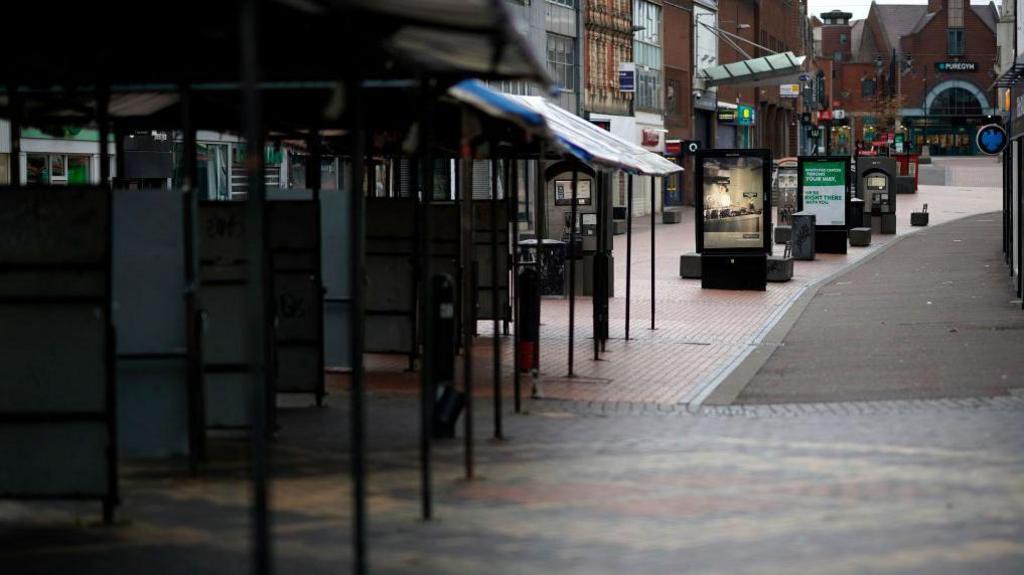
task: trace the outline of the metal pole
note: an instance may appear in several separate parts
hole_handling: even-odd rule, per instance
[[[574,331],[575,309],[576,231],[577,205],[578,169],[574,164],[572,175],[572,197],[570,225],[569,259],[569,323],[568,346],[568,376],[573,377],[574,357]]]
[[[106,231],[105,286],[107,295],[103,307],[103,315],[106,326],[105,350],[104,355],[107,369],[106,380],[105,397],[106,421],[109,445],[107,455],[107,494],[102,503],[103,520],[105,524],[112,524],[114,520],[114,509],[119,499],[118,465],[117,394],[116,370],[114,368],[116,345],[111,317],[112,246],[113,194],[110,179],[109,136],[110,132],[109,115],[109,89],[104,85],[97,90],[96,99],[96,119],[99,130],[99,148],[101,165],[99,186],[107,191],[106,206],[108,222]]]
[[[22,177],[20,160],[21,150],[21,127],[22,101],[20,96],[17,91],[17,86],[11,83],[8,87],[8,105],[11,111],[9,122],[11,144],[10,167],[10,186],[13,188],[20,188],[22,183],[20,178]]]
[[[242,101],[243,105],[243,124],[246,137],[246,155],[248,190],[246,205],[248,274],[249,356],[252,362],[252,425],[250,430],[253,489],[252,493],[253,535],[253,571],[260,575],[268,575],[273,571],[270,535],[270,514],[268,504],[268,447],[267,443],[268,417],[268,371],[267,292],[264,210],[265,195],[263,169],[264,140],[260,95],[257,88],[260,65],[258,50],[260,18],[260,0],[245,0],[240,9]],[[101,165],[101,174],[106,166]]]
[[[433,126],[433,112],[432,99],[435,95],[425,80],[421,92],[422,114],[420,119],[419,148],[420,188],[422,192],[422,208],[419,212],[421,223],[418,229],[421,235],[417,243],[421,245],[420,276],[422,328],[421,339],[425,349],[422,355],[421,386],[421,511],[423,520],[430,520],[432,515],[431,441],[433,430],[433,413],[435,398],[434,363],[432,350],[427,348],[438,344],[432,333],[433,324],[432,239],[432,232],[433,160],[430,150]]]
[[[521,413],[521,387],[519,366],[520,360],[520,327],[518,270],[519,272],[518,244],[519,166],[518,159],[512,162],[511,184],[512,192],[509,196],[509,224],[512,228],[511,235],[511,253],[512,261],[511,292],[512,309],[514,314],[513,351],[513,377],[514,409],[515,413]]]
[[[656,256],[655,246],[656,218],[655,210],[656,192],[655,178],[652,174],[651,179],[651,273],[651,329],[655,330],[655,278]]]
[[[347,82],[346,92],[349,96],[352,122],[352,165],[350,241],[352,247],[351,266],[351,288],[352,308],[350,320],[352,369],[350,398],[351,424],[351,472],[353,484],[353,571],[359,575],[365,574],[367,570],[366,519],[365,377],[364,351],[365,347],[365,208],[364,178],[365,138],[362,110],[361,78],[358,74]]]
[[[501,365],[501,352],[498,309],[499,300],[498,269],[498,189],[500,164],[497,158],[492,157],[491,164],[491,201],[489,206],[490,216],[490,273],[492,328],[492,371],[494,426],[494,439],[503,439],[502,418]],[[491,145],[491,153],[495,153],[496,146]]]
[[[473,308],[473,247],[473,200],[472,196],[473,164],[471,138],[469,131],[469,110],[462,110],[462,137],[460,154],[461,184],[461,243],[463,258],[462,274],[463,344],[463,375],[465,408],[464,427],[464,462],[466,479],[474,479],[473,426],[472,415],[473,401],[472,378],[472,348],[475,329],[475,316]]]
[[[634,178],[632,174],[627,174],[627,225],[626,274],[625,324],[625,338],[628,342],[630,338],[631,268],[632,240],[632,220],[633,192]]]
[[[185,294],[186,334],[188,365],[188,393],[190,430],[189,459],[190,471],[196,474],[200,462],[205,461],[205,408],[200,342],[201,330],[201,321],[197,296],[198,260],[196,256],[197,236],[196,215],[198,211],[198,177],[196,131],[191,112],[192,101],[191,92],[184,84],[180,90],[180,103],[183,139],[183,166],[184,170],[182,186],[183,204],[182,220],[184,243],[184,264],[186,287]]]

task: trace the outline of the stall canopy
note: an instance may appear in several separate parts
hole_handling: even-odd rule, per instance
[[[741,85],[747,86],[768,85],[775,85],[792,81],[795,82],[803,71],[804,56],[796,56],[791,51],[767,56],[744,60],[703,69],[699,72],[708,87],[718,86]]]
[[[323,0],[309,5],[316,6],[326,4],[343,11],[350,10],[359,12],[371,17],[378,16],[396,26],[393,34],[381,42],[405,58],[423,65],[436,72],[450,70],[454,72],[477,71],[477,77],[515,77],[533,80],[545,86],[550,85],[550,79],[544,66],[539,62],[501,0]],[[308,4],[292,0],[277,0],[286,4]]]
[[[492,116],[513,122],[527,129],[542,134],[567,153],[586,163],[600,168],[617,169],[640,175],[662,176],[681,171],[681,167],[657,154],[622,139],[588,121],[565,110],[539,96],[520,96],[504,94],[489,87],[478,81],[471,80],[459,83],[449,90],[449,95]]]
[[[0,59],[0,116],[9,116],[7,93],[13,88],[24,95],[23,123],[75,125],[91,121],[97,85],[106,85],[111,92],[110,115],[116,119],[146,118],[149,125],[177,124],[178,91],[186,86],[198,94],[191,113],[203,128],[225,130],[237,123],[240,82],[238,3],[185,0],[146,3],[148,37],[164,40],[147,42],[142,50],[125,40],[119,15],[135,13],[139,3],[126,0],[111,0],[101,3],[57,0],[45,4],[19,3],[12,7],[11,21],[49,21],[45,43],[39,41],[38,31],[29,26],[15,26],[5,33],[5,40],[14,45],[32,46],[32,58]],[[359,72],[367,78],[416,81],[426,73],[443,87],[467,78],[527,80],[546,90],[551,84],[547,69],[537,58],[501,0],[274,0],[259,3],[266,26],[259,75],[261,91],[268,92],[268,125],[311,125],[319,112],[330,108],[337,86],[348,71]],[[81,47],[85,45],[93,61],[105,63],[101,68],[82,65]],[[60,19],[48,19],[53,12],[62,14]]]

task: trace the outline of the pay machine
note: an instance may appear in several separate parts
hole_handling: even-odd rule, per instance
[[[896,177],[898,173],[895,159],[889,157],[859,156],[856,163],[856,196],[864,201],[864,227],[872,227],[872,234],[896,234]]]
[[[583,166],[578,166],[576,198],[576,222],[572,218],[572,172],[567,164],[559,163],[546,168],[547,191],[544,209],[546,226],[544,239],[565,242],[567,265],[571,260],[576,264],[577,295],[590,296],[594,295],[594,254],[606,249],[610,252],[612,232],[612,216],[610,188],[611,178],[603,177]],[[608,267],[608,293],[612,293],[612,266]],[[575,245],[571,245],[572,230],[575,226]]]

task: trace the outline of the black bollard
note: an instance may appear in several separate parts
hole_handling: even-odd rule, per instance
[[[427,353],[431,353],[433,374],[432,380],[437,386],[432,395],[436,398],[433,415],[433,437],[438,438],[455,438],[455,426],[463,407],[464,397],[455,387],[455,358],[456,354],[455,323],[455,286],[453,278],[446,274],[439,274],[432,278],[433,287],[432,332],[427,342]]]

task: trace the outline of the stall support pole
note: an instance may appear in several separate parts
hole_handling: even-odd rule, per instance
[[[626,226],[627,230],[626,265],[625,333],[625,340],[630,340],[630,316],[631,294],[631,266],[632,244],[632,217],[634,176],[631,174],[627,174],[627,222]]]
[[[264,209],[265,195],[263,169],[264,137],[260,96],[258,89],[260,62],[258,51],[260,21],[259,0],[246,0],[240,5],[241,66],[243,116],[242,121],[246,138],[246,166],[248,185],[248,195],[246,203],[248,277],[249,355],[252,361],[252,424],[250,432],[252,476],[253,483],[252,502],[253,572],[259,575],[268,575],[273,571],[270,532],[268,461],[268,401],[269,377],[268,284],[266,274],[266,236],[264,228]]]
[[[574,332],[575,310],[576,258],[576,235],[577,201],[578,168],[574,165],[572,175],[572,200],[570,222],[570,240],[568,248],[569,276],[569,323],[568,346],[568,377],[574,377]]]
[[[500,161],[496,158],[491,159],[491,200],[489,208],[490,246],[490,273],[492,328],[492,372],[494,427],[494,438],[498,440],[503,439],[501,372],[501,346],[499,328],[500,322],[498,314],[498,306],[499,302],[498,293],[498,219],[497,215],[498,197],[497,191],[499,179]],[[496,147],[492,142],[491,153],[495,154]]]
[[[365,208],[364,180],[365,136],[362,113],[361,77],[357,75],[348,80],[346,92],[349,96],[352,122],[352,197],[350,231],[350,240],[352,248],[351,273],[352,312],[351,317],[351,355],[352,367],[350,401],[351,418],[351,472],[353,484],[353,571],[358,575],[366,574],[367,568],[366,519],[365,368],[364,358],[365,340]]]
[[[198,210],[197,193],[198,174],[197,157],[196,131],[192,116],[192,92],[184,84],[180,89],[180,104],[183,139],[183,187],[182,192],[183,208],[182,217],[184,248],[186,333],[189,417],[189,464],[191,473],[196,474],[200,463],[205,461],[205,410],[200,341],[202,322],[197,298],[198,262],[196,255],[197,238],[196,215]]]
[[[520,361],[520,340],[519,291],[518,277],[519,273],[518,244],[519,166],[519,161],[512,161],[511,184],[512,192],[509,196],[508,220],[511,227],[511,256],[512,260],[511,291],[512,310],[514,314],[513,351],[513,378],[514,410],[516,414],[521,413],[521,386],[519,365]]]
[[[107,231],[106,292],[108,296],[103,306],[104,320],[107,326],[105,342],[106,388],[106,424],[109,440],[107,459],[107,495],[102,504],[104,524],[112,524],[114,520],[114,509],[119,499],[118,467],[116,366],[115,362],[116,342],[112,320],[112,308],[110,296],[112,292],[112,248],[113,206],[112,187],[110,183],[110,171],[109,138],[110,131],[109,112],[109,88],[103,84],[96,92],[96,119],[99,129],[100,187],[107,191],[108,226]]]
[[[319,341],[317,355],[318,372],[317,377],[317,388],[315,392],[315,400],[317,407],[322,407],[326,392],[326,383],[324,355],[324,295],[326,291],[323,283],[322,266],[322,207],[321,200],[322,178],[322,151],[320,130],[319,125],[315,125],[310,129],[307,139],[307,146],[309,153],[306,171],[306,185],[312,192],[312,200],[315,206],[316,218],[315,222],[317,242],[316,261],[316,288],[321,295],[318,299],[316,304],[318,321],[317,332]]]
[[[462,267],[463,353],[463,376],[465,412],[464,421],[464,455],[465,477],[470,480],[474,478],[473,423],[473,389],[472,350],[475,327],[475,315],[473,311],[473,226],[473,209],[472,188],[473,172],[472,135],[469,130],[470,114],[466,109],[462,111],[462,132],[460,156],[461,229]]]
[[[656,212],[655,208],[656,200],[656,179],[652,174],[651,179],[651,211],[650,215],[651,219],[651,268],[650,272],[651,286],[651,330],[655,330],[655,278],[656,256],[655,243],[656,233]]]
[[[512,179],[512,165],[516,162],[510,158],[506,158],[503,167],[503,199],[506,205],[505,239],[507,248],[509,241],[509,232],[510,220],[514,212],[509,200],[511,195],[509,190],[513,184]],[[510,318],[508,312],[508,305],[512,296],[510,287],[506,292],[506,297],[502,303],[502,335],[509,336],[509,330]],[[512,262],[511,255],[506,253],[504,274],[506,275],[506,282],[511,287],[511,281],[508,277]]]
[[[9,122],[11,144],[10,165],[9,173],[10,175],[10,186],[16,189],[21,187],[22,183],[22,178],[20,158],[21,154],[21,126],[22,100],[15,84],[9,84],[7,88],[8,90],[8,104],[11,111]]]
[[[419,226],[420,264],[421,313],[423,317],[420,326],[422,330],[420,339],[423,343],[424,349],[421,355],[421,490],[421,512],[423,520],[431,520],[433,512],[431,465],[431,443],[433,432],[433,412],[435,399],[434,362],[433,346],[440,344],[433,337],[433,324],[432,237],[432,209],[434,164],[430,149],[433,126],[433,89],[426,80],[421,83],[421,112],[418,149],[420,174],[419,180],[422,199],[422,209],[418,210],[420,222]]]

